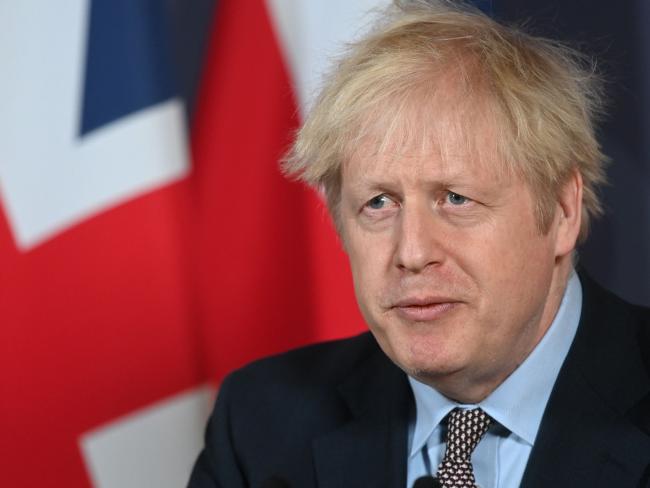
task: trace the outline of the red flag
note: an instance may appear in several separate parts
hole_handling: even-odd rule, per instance
[[[180,102],[158,86],[130,90],[130,82],[157,80],[161,63],[130,57],[155,55],[161,44],[150,39],[111,55],[127,64],[123,73],[104,67],[105,53],[94,56],[91,46],[112,50],[120,45],[101,35],[120,35],[127,27],[146,36],[160,31],[140,2],[92,2],[77,0],[53,7],[0,4],[0,18],[20,28],[6,30],[0,53],[10,77],[0,77],[0,93],[5,93],[0,121],[0,370],[1,486],[130,487],[183,485],[200,442],[206,394],[199,386],[209,379],[216,383],[228,372],[250,360],[310,342],[352,334],[364,328],[354,300],[346,260],[317,194],[282,177],[277,164],[299,122],[296,91],[275,26],[264,0],[223,0],[219,2],[191,139],[195,166],[188,176]],[[90,63],[98,69],[96,86],[76,86],[86,78]],[[79,116],[88,117],[89,132],[79,131]],[[108,23],[94,8],[113,9]],[[122,102],[135,94],[144,98],[125,108]],[[158,69],[144,75],[133,66]],[[129,8],[143,15],[137,22]],[[107,78],[119,74],[115,84]],[[95,117],[98,107],[107,111]]]
[[[278,160],[289,145],[299,121],[296,93],[287,68],[287,60],[265,2],[261,0],[231,1],[220,1],[209,49],[192,134],[192,145],[195,168],[193,184],[198,208],[196,215],[198,232],[196,236],[199,291],[204,353],[210,374],[220,377],[232,369],[258,357],[306,343],[353,334],[364,327],[355,303],[347,264],[323,205],[315,193],[298,183],[286,180],[280,173]]]
[[[0,386],[0,486],[15,487],[53,486],[69,488],[91,486],[88,457],[81,447],[86,434],[140,408],[198,384],[203,377],[196,363],[188,240],[190,229],[187,184],[182,182],[189,170],[181,101],[172,97],[134,99],[136,106],[124,106],[114,86],[91,101],[117,108],[86,134],[79,130],[84,78],[97,80],[88,74],[93,41],[109,49],[117,45],[97,38],[107,31],[124,36],[123,25],[102,29],[86,13],[89,2],[79,0],[57,4],[1,3],[0,19],[16,28],[4,29],[5,42],[0,47],[3,69],[12,74],[0,80],[3,109],[0,113]],[[112,19],[130,22],[130,35],[150,35],[152,15],[128,16],[129,9]],[[100,82],[113,75],[126,84],[133,77],[153,81],[136,95],[145,95],[146,88],[154,89],[156,78],[140,71],[100,72]],[[148,57],[158,44],[143,41],[137,54]],[[127,62],[122,52],[114,52],[114,59]]]

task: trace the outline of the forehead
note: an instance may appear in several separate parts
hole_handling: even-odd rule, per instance
[[[473,173],[497,180],[511,175],[500,142],[500,124],[492,101],[482,93],[459,85],[454,77],[448,76],[438,82],[435,87],[412,93],[407,97],[393,99],[384,104],[383,110],[370,116],[360,124],[360,136],[344,160],[342,173],[344,181],[351,177],[365,179],[397,178],[407,173],[412,177],[423,179],[427,177],[454,178]]]

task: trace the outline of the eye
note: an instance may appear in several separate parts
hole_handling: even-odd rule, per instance
[[[462,195],[452,192],[448,192],[446,197],[448,202],[452,205],[457,206],[463,205],[469,202],[471,200],[470,199]]]
[[[375,220],[382,220],[391,216],[399,209],[400,204],[390,196],[386,194],[379,194],[367,201],[363,206],[360,212],[368,218]]]
[[[391,199],[385,194],[381,194],[374,197],[365,204],[366,207],[373,210],[380,210],[385,208],[389,206],[395,202]]]

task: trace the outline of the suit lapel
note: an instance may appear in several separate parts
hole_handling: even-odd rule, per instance
[[[527,488],[588,486],[592,488],[618,486],[638,486],[648,467],[650,452],[650,435],[639,426],[647,422],[650,412],[638,406],[650,404],[650,382],[638,344],[637,325],[625,306],[581,275],[583,286],[583,313],[577,335],[559,375],[543,417],[542,422],[521,486]]]
[[[366,361],[340,386],[339,391],[351,413],[351,420],[338,429],[316,439],[313,443],[313,452],[318,488],[328,488],[347,486],[371,486],[375,488],[404,488],[406,481],[407,432],[410,405],[412,400],[405,374],[395,366],[378,350]]]

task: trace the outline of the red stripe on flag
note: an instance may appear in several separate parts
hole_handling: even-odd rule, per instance
[[[85,432],[145,405],[197,384],[201,378],[197,367],[187,260],[188,210],[187,183],[180,183],[136,199],[81,224],[24,254],[15,249],[5,220],[0,217],[0,369],[3,373],[0,383],[0,456],[2,463],[0,486],[22,487],[47,486],[75,487],[90,486],[79,449],[79,437]]]
[[[297,106],[283,57],[263,0],[224,0],[219,2],[193,128],[194,182],[198,203],[197,217],[198,275],[205,348],[210,374],[218,377],[254,358],[309,342],[352,334],[364,328],[354,301],[347,264],[321,204],[313,193],[298,183],[288,181],[279,173],[278,160],[287,147],[298,124]]]

